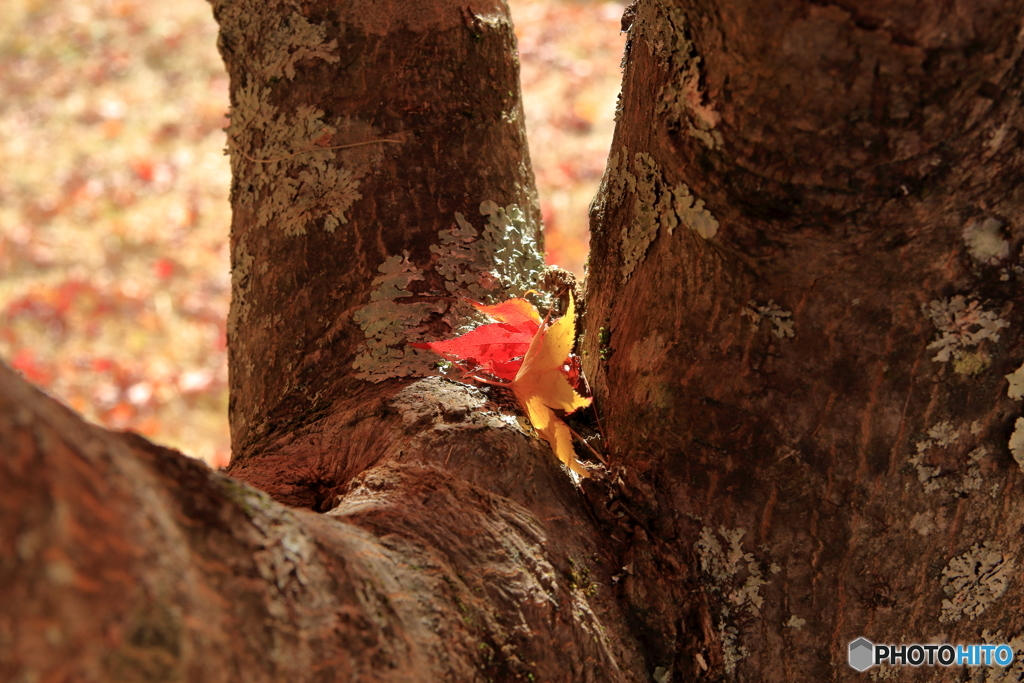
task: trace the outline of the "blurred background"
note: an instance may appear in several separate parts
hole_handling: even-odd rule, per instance
[[[228,81],[216,48],[216,23],[203,0],[156,3],[127,0],[5,0],[0,31],[0,356],[31,380],[91,420],[114,429],[130,429],[220,467],[229,457],[225,323],[230,297],[228,234],[230,170],[224,155]],[[579,0],[509,0],[519,42],[528,135],[545,224],[548,261],[582,275],[588,250],[587,209],[603,171],[611,140],[624,37],[618,32],[623,3]]]

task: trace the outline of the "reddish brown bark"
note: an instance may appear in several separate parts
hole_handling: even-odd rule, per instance
[[[563,672],[546,680],[622,680],[620,647],[602,637],[608,614],[594,614],[587,603],[588,586],[564,553],[578,533],[567,520],[580,511],[543,508],[543,514],[562,512],[562,521],[539,523],[537,513],[434,466],[390,464],[350,483],[344,503],[327,515],[281,506],[264,494],[176,452],[153,445],[138,436],[113,433],[89,424],[31,387],[5,367],[0,367],[0,472],[6,493],[0,501],[0,639],[1,680],[150,681],[181,680],[320,681],[527,680],[533,672]]]
[[[1021,633],[1022,586],[1017,582],[979,618],[942,623],[943,568],[978,542],[999,543],[1007,560],[1020,559],[1021,474],[1006,445],[1021,406],[1007,398],[1005,375],[1020,366],[1022,198],[1020,3],[714,3],[641,4],[631,35],[619,124],[612,152],[649,153],[664,175],[664,191],[684,182],[720,223],[717,236],[707,241],[681,224],[671,236],[663,226],[627,282],[622,283],[623,228],[637,219],[641,199],[611,200],[607,186],[595,204],[588,304],[586,369],[598,397],[615,462],[632,469],[656,492],[650,523],[666,524],[660,540],[697,570],[694,582],[683,588],[652,571],[648,593],[675,593],[659,616],[652,617],[683,670],[698,676],[692,650],[714,659],[726,632],[707,633],[705,597],[713,616],[749,654],[735,665],[738,677],[763,680],[820,680],[861,676],[846,667],[846,643],[861,635],[878,642],[981,642],[984,628],[1011,638]],[[978,345],[979,364],[934,361],[938,331],[921,307],[960,295],[1007,321],[997,341]],[[759,610],[728,604],[752,574],[745,565],[725,581],[700,566],[702,536],[737,527],[766,582]],[[1009,249],[981,263],[965,240],[965,229],[990,219]],[[929,433],[945,422],[957,437],[946,446]],[[668,85],[681,93],[659,112]],[[925,667],[918,678],[957,676]],[[769,301],[791,317],[769,317]],[[919,445],[935,444],[915,466]],[[806,622],[802,628],[786,627],[793,616]]]
[[[353,680],[861,680],[846,664],[846,643],[860,635],[878,642],[1023,642],[1020,472],[1005,445],[1022,407],[1007,397],[1005,375],[1020,366],[1021,64],[1021,3],[843,5],[651,2],[634,5],[620,118],[608,173],[592,214],[594,235],[582,347],[612,464],[576,488],[540,440],[498,418],[508,397],[435,378],[360,379],[356,360],[374,335],[362,312],[373,295],[385,309],[458,298],[440,235],[486,200],[522,206],[530,234],[536,213],[516,94],[513,34],[499,7],[470,9],[449,3],[270,6],[215,2],[232,83],[234,301],[231,325],[234,456],[230,479],[160,447],[83,424],[5,370],[0,371],[0,479],[8,490],[0,514],[0,677],[53,680]],[[399,140],[266,162],[253,159],[373,139]],[[371,281],[403,253],[409,289]],[[961,669],[895,671],[902,678],[961,680]],[[439,311],[423,325],[441,337],[455,324]]]

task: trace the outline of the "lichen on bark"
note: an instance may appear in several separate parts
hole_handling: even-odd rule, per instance
[[[363,331],[365,343],[353,362],[357,378],[373,382],[392,378],[429,375],[436,371],[437,359],[435,354],[410,347],[410,343],[435,341],[439,324],[454,332],[466,331],[468,321],[479,320],[479,314],[462,299],[469,298],[483,301],[521,296],[536,287],[544,270],[543,260],[534,237],[536,228],[528,223],[522,210],[514,204],[502,207],[492,200],[485,200],[479,206],[479,214],[487,218],[481,230],[474,227],[461,212],[455,212],[455,226],[439,231],[437,242],[430,246],[431,260],[421,268],[409,261],[409,255],[389,257],[379,268],[381,275],[374,279],[369,302],[354,313],[353,320]],[[408,286],[414,282],[425,282],[427,268],[440,277],[444,289],[420,287],[415,293]],[[420,295],[427,301],[416,301]]]
[[[663,227],[670,236],[680,223],[705,239],[710,239],[718,233],[719,222],[699,198],[695,197],[685,183],[670,184],[664,176],[658,163],[650,154],[643,152],[634,153],[631,161],[628,152],[624,146],[620,152],[611,155],[598,195],[599,211],[606,211],[632,198],[631,217],[625,220],[621,233],[622,283],[627,281]]]

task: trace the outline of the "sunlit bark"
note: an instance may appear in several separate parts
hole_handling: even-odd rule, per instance
[[[230,322],[233,460],[226,475],[136,437],[90,427],[4,369],[0,380],[0,680],[469,681],[845,680],[847,642],[1009,641],[1021,634],[1020,472],[1006,445],[1022,406],[1007,396],[1005,376],[1020,365],[1021,192],[1021,6],[1002,3],[825,5],[790,2],[639,2],[632,5],[621,110],[606,177],[592,210],[593,243],[581,345],[611,464],[577,487],[542,440],[508,420],[516,405],[503,392],[424,377],[406,338],[454,334],[460,295],[501,296],[524,286],[539,225],[519,106],[514,38],[504,7],[450,3],[213,3],[232,86],[233,303]],[[955,669],[919,669],[917,677],[959,679]]]

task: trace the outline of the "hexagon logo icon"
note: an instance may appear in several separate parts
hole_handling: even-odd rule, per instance
[[[861,637],[856,640],[851,642],[848,649],[848,661],[850,666],[859,672],[863,672],[873,665],[873,651],[874,647],[873,643],[865,638]]]

